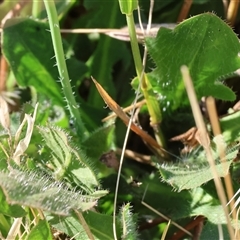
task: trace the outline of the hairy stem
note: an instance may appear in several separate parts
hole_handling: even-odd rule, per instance
[[[79,107],[74,97],[70,83],[70,81],[66,64],[64,54],[60,32],[60,30],[57,13],[54,1],[52,1],[44,0],[44,2],[48,17],[53,45],[54,49],[57,66],[59,74],[59,78],[62,85],[63,91],[71,117],[72,118],[74,122],[74,126],[76,126],[76,130],[78,135],[81,139],[88,134],[88,133],[82,121],[79,110]]]

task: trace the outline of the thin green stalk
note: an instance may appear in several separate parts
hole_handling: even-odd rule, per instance
[[[128,27],[130,40],[131,47],[134,60],[136,70],[138,78],[141,79],[141,75],[144,73],[143,68],[141,56],[138,44],[136,32],[134,20],[132,12],[131,14],[126,14],[126,19]],[[142,81],[144,84],[144,79]]]
[[[48,17],[52,39],[55,55],[57,65],[59,74],[59,78],[62,85],[63,91],[71,117],[72,118],[74,122],[74,126],[76,126],[76,130],[78,135],[81,139],[85,136],[89,134],[88,133],[82,121],[79,110],[79,105],[77,104],[73,94],[72,89],[70,83],[68,72],[65,60],[61,37],[60,33],[60,29],[59,25],[57,12],[56,10],[54,1],[50,0],[43,0],[44,2]]]
[[[42,2],[38,0],[33,0],[32,5],[32,16],[36,18],[40,17],[39,16],[40,10],[41,12]]]
[[[159,126],[162,120],[162,117],[160,108],[157,100],[147,76],[144,72],[144,68],[142,62],[136,34],[135,25],[134,20],[132,12],[131,14],[126,14],[126,18],[129,32],[131,46],[135,65],[136,71],[138,78],[141,82],[141,87],[144,97],[146,100],[146,102],[150,116],[150,123],[153,128],[157,142],[161,145],[159,146],[165,147],[165,144],[164,137],[161,130],[160,126]]]

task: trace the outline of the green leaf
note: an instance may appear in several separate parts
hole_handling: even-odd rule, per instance
[[[123,65],[126,70],[130,63],[130,55],[129,51],[126,46],[126,44],[120,41],[113,39],[108,36],[101,35],[98,42],[96,47],[93,53],[88,60],[87,64],[90,68],[91,74],[101,85],[107,92],[111,93],[112,98],[116,99],[116,93],[115,82],[113,82],[113,72],[115,72],[114,66],[115,67],[117,63]],[[118,1],[112,1],[110,5],[108,1],[101,1],[100,5],[98,1],[92,0],[84,1],[84,5],[88,10],[88,18],[86,22],[82,24],[89,28],[119,28],[126,24],[126,20],[119,10],[119,6]],[[102,99],[95,87],[91,87],[88,99],[88,103],[96,107],[101,108],[104,104]],[[122,83],[122,85],[126,83]]]
[[[57,69],[53,67],[55,63],[54,55],[50,33],[47,31],[49,27],[46,23],[37,22],[33,20],[25,18],[21,18],[19,19],[11,19],[6,21],[3,32],[3,52],[11,67],[18,82],[22,86],[33,86],[41,93],[51,96],[54,101],[62,105],[63,105],[63,100],[60,87],[56,81],[58,76]]]
[[[173,191],[172,187],[163,182],[159,182],[158,177],[152,175],[147,177],[148,181],[146,183],[146,178],[144,179],[143,184],[140,188],[142,188],[142,192],[146,193],[144,198],[144,202],[151,206],[152,208],[156,209],[163,214],[171,218],[172,220],[180,222],[181,219],[197,216],[201,215],[206,217],[211,224],[215,225],[216,229],[218,224],[222,224],[225,225],[226,223],[225,215],[222,207],[217,195],[215,186],[213,181],[206,183],[203,187],[199,187],[189,190],[185,190],[178,192]],[[145,215],[152,216],[153,220],[156,216],[151,212],[153,211],[146,209],[141,210],[141,213]],[[137,209],[136,203],[134,208]],[[147,191],[145,190],[147,187]]]
[[[60,84],[58,82],[59,75],[56,67],[54,67],[56,63],[53,49],[51,36],[49,32],[49,25],[45,23],[27,18],[16,18],[7,20],[3,30],[3,52],[14,74],[19,85],[26,87],[29,86],[34,86],[38,92],[48,96],[53,102],[63,106],[65,105],[63,98]],[[75,82],[81,78],[86,73],[88,69],[85,64],[78,61],[74,58],[72,53],[69,53],[67,57],[66,63],[69,68],[69,77]]]
[[[187,161],[178,163],[180,164],[168,164],[159,166],[160,173],[162,177],[162,179],[168,183],[179,191],[181,191],[184,189],[192,189],[197,187],[213,179],[213,176],[205,155],[205,151],[204,150],[199,153],[193,152],[193,154],[189,156]],[[220,177],[224,177],[228,172],[230,165],[236,156],[238,152],[238,148],[236,146],[232,148],[227,149],[226,162],[222,163],[218,157],[218,155],[216,152],[212,151],[213,156],[215,160],[216,168],[217,172]],[[192,158],[192,162],[189,161],[190,158]]]
[[[95,236],[99,239],[113,239],[113,233],[112,224],[113,220],[112,216],[110,216],[95,212],[91,211],[88,212],[82,214],[84,215],[85,220],[90,228],[90,229]],[[120,230],[119,224],[116,224],[117,231],[117,235],[119,236]]]
[[[150,175],[145,175],[141,182],[144,183],[138,188],[141,192],[138,194],[142,197],[144,193],[144,200],[142,200],[153,208],[158,210],[158,211],[174,220],[182,219],[189,216],[191,212],[191,203],[192,199],[191,192],[186,190],[176,193],[170,185],[164,182],[159,182],[159,176],[157,173],[153,173]],[[152,211],[145,207],[141,210],[141,214],[155,217],[156,216]],[[140,201],[136,204],[141,204]],[[138,208],[135,205],[134,208]]]
[[[213,182],[209,182],[203,187],[199,187],[195,189],[191,190],[192,199],[191,204],[192,208],[191,212],[191,216],[204,216],[207,218],[206,223],[203,228],[200,239],[204,240],[205,239],[218,239],[219,237],[219,232],[218,228],[220,224],[223,229],[224,239],[229,239],[229,234],[227,230],[227,223],[224,211],[222,206],[217,195],[215,186]],[[236,220],[233,220],[233,225],[235,221]]]
[[[109,166],[108,166],[101,161],[101,157],[105,154],[110,152],[111,150],[115,148],[115,125],[108,125],[110,126],[106,126],[99,128],[89,135],[89,137],[85,139],[82,143],[82,148],[90,160],[95,166],[97,170],[98,168],[98,177],[101,178],[107,174],[107,175],[116,170],[112,169],[114,168],[109,168]]]
[[[63,179],[67,179],[70,183],[74,183],[74,181],[77,186],[81,186],[81,188],[88,192],[92,192],[99,184],[95,173],[93,165],[87,158],[71,140],[67,133],[60,129],[52,126],[48,127],[38,127],[39,131],[43,138],[45,142],[45,147],[49,150],[52,157],[48,160],[51,164],[56,177],[58,180]]]
[[[16,218],[22,217],[26,215],[26,213],[21,206],[15,205],[9,205],[3,192],[1,188],[0,189],[0,213],[2,214]]]
[[[115,127],[114,125],[110,125],[110,126],[103,127],[98,129],[94,132],[87,138],[82,142],[82,145],[85,151],[87,156],[90,158],[99,160],[100,156],[104,153],[109,151],[110,150],[114,147],[114,133]]]
[[[213,183],[209,182],[203,187],[198,187],[194,189],[191,190],[192,199],[191,204],[191,216],[196,216],[200,215],[205,216],[208,220],[210,222],[217,225],[218,224],[226,224],[226,218],[221,204],[216,193],[216,189]],[[213,187],[208,193],[205,188],[208,188],[208,190]]]
[[[220,125],[223,133],[222,134],[225,141],[228,144],[232,143],[238,140],[240,136],[240,128],[239,124],[240,112],[238,111],[236,112],[228,115],[220,119]]]
[[[178,108],[181,104],[187,105],[189,103],[181,76],[180,69],[181,65],[188,65],[196,92],[199,100],[203,96],[212,96],[219,99],[233,101],[236,95],[227,87],[222,84],[222,81],[225,77],[233,75],[236,70],[240,67],[240,62],[238,54],[240,50],[240,46],[238,38],[231,28],[223,21],[215,15],[211,13],[205,13],[193,17],[184,21],[172,30],[164,28],[160,28],[156,38],[147,38],[146,42],[149,52],[157,67],[151,74],[155,80],[151,83],[155,91],[160,94],[161,101],[164,107],[174,110]]]
[[[134,216],[131,211],[131,207],[129,203],[125,205],[121,208],[121,209],[119,218],[122,226],[122,235],[121,239],[132,240],[136,239],[138,238],[138,234],[136,230],[137,227],[136,226],[137,219]]]
[[[80,104],[80,110],[83,121],[84,122],[87,129],[89,129],[89,132],[94,131],[98,128],[100,124],[102,119],[106,117],[106,111],[103,110],[103,108],[99,108],[91,104],[89,104],[83,100],[79,98],[78,100]]]
[[[113,220],[112,216],[107,215],[103,214],[93,211],[89,211],[85,213],[83,213],[83,216],[90,229],[96,240],[98,239],[100,240],[104,239],[108,240],[112,240],[114,238],[113,235],[113,231],[112,224]],[[88,239],[88,237],[85,232],[84,229],[75,215],[74,213],[73,215],[69,217],[55,216],[47,216],[47,219],[50,224],[55,228],[67,234],[77,240],[83,240]],[[117,224],[117,234],[119,237],[118,239],[120,239],[120,228],[119,224]]]
[[[212,239],[219,239],[219,225],[214,224],[208,221],[207,222],[204,226],[199,239],[201,240]],[[227,226],[226,224],[221,224],[220,227],[222,228],[223,232],[223,238],[221,239],[230,239],[228,231]]]
[[[30,232],[27,236],[26,240],[30,240],[34,239],[41,240],[52,240],[52,235],[48,222],[45,220],[39,220],[39,222],[32,228]]]
[[[223,230],[224,239],[229,239],[229,234],[227,230],[227,222],[225,214],[216,191],[216,187],[212,181],[201,187],[191,190],[192,199],[191,204],[192,209],[191,216],[204,216],[208,219],[205,225],[204,223],[203,231],[200,239],[218,239],[219,237],[219,233],[218,228],[220,224]],[[232,226],[239,229],[239,220],[235,219],[231,219],[232,221]],[[213,236],[218,236],[217,238]]]
[[[4,172],[0,172],[0,184],[7,198],[9,204],[17,204],[30,207],[37,208],[57,214],[64,215],[68,215],[74,209],[78,210],[85,211],[91,208],[96,205],[97,199],[107,194],[107,191],[97,191],[91,195],[83,195],[79,192],[67,186],[65,182],[54,181],[44,173],[30,172],[22,172],[15,169],[9,174]]]

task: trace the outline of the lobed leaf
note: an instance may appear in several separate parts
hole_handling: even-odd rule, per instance
[[[205,155],[205,151],[203,151],[194,158],[194,163],[187,164],[183,162],[179,164],[168,164],[159,166],[160,173],[162,177],[162,179],[171,185],[179,191],[181,191],[184,189],[192,189],[197,187],[213,179],[213,176]],[[231,149],[227,149],[226,162],[222,162],[220,161],[216,152],[213,152],[214,160],[215,158],[216,169],[218,173],[219,177],[224,177],[228,173],[230,165],[234,159],[237,155],[238,151],[238,147],[234,147]]]
[[[240,60],[238,54],[240,51],[240,45],[237,36],[229,26],[217,16],[211,13],[204,13],[185,20],[172,30],[164,28],[160,28],[156,38],[147,38],[146,42],[150,55],[153,59],[157,67],[150,75],[152,75],[152,82],[151,83],[155,91],[160,94],[161,102],[165,108],[169,108],[173,110],[177,109],[181,105],[189,105],[180,71],[180,67],[184,65],[188,66],[194,85],[199,100],[203,96],[212,96],[218,99],[233,101],[236,97],[232,90],[223,85],[223,80],[228,76],[234,75],[234,71],[240,68]]]

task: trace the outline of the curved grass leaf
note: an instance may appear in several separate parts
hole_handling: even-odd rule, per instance
[[[38,92],[44,94],[50,98],[53,102],[63,106],[65,105],[61,92],[61,86],[57,83],[59,75],[56,67],[54,67],[56,63],[52,43],[51,36],[49,32],[49,25],[45,23],[27,18],[16,18],[7,20],[4,26],[3,33],[3,52],[14,74],[19,85],[24,86],[34,86]],[[69,68],[69,77],[75,82],[85,74],[87,70],[86,65],[67,55],[68,60],[65,62]]]
[[[7,198],[8,203],[13,204],[17,204],[30,207],[37,208],[61,215],[68,215],[74,209],[84,211],[89,209],[96,205],[98,198],[107,194],[107,191],[97,191],[91,195],[83,195],[78,191],[71,189],[64,184],[64,182],[58,182],[51,179],[43,173],[42,174],[35,172],[34,173],[28,172],[23,172],[15,170],[11,173],[0,172],[0,184]]]
[[[211,13],[204,13],[185,20],[172,30],[164,28],[160,28],[156,38],[147,38],[146,42],[149,52],[157,67],[150,75],[154,75],[154,79],[151,83],[155,91],[161,95],[161,101],[166,108],[176,109],[182,104],[189,104],[180,72],[180,68],[183,64],[188,66],[198,98],[205,96],[212,96],[219,99],[233,101],[236,95],[228,88],[222,84],[223,77],[231,76],[240,66],[240,60],[238,54],[240,50],[240,46],[238,38],[231,28],[223,21],[215,15]]]
[[[74,183],[79,186],[87,192],[93,192],[95,187],[97,187],[99,184],[95,173],[93,164],[89,162],[87,158],[79,149],[79,147],[74,146],[74,143],[70,139],[67,133],[60,129],[52,126],[48,127],[38,127],[39,131],[43,138],[45,143],[45,146],[50,152],[51,159],[47,159],[52,166],[55,176],[58,180],[63,179],[67,179],[70,183]]]
[[[58,77],[57,68],[54,68],[55,63],[54,54],[50,34],[48,31],[49,27],[47,24],[24,18],[22,19],[11,19],[6,21],[3,32],[3,52],[11,67],[18,82],[22,86],[34,86],[38,91],[47,95],[51,96],[54,101],[63,104],[63,101],[60,87],[56,81]]]

